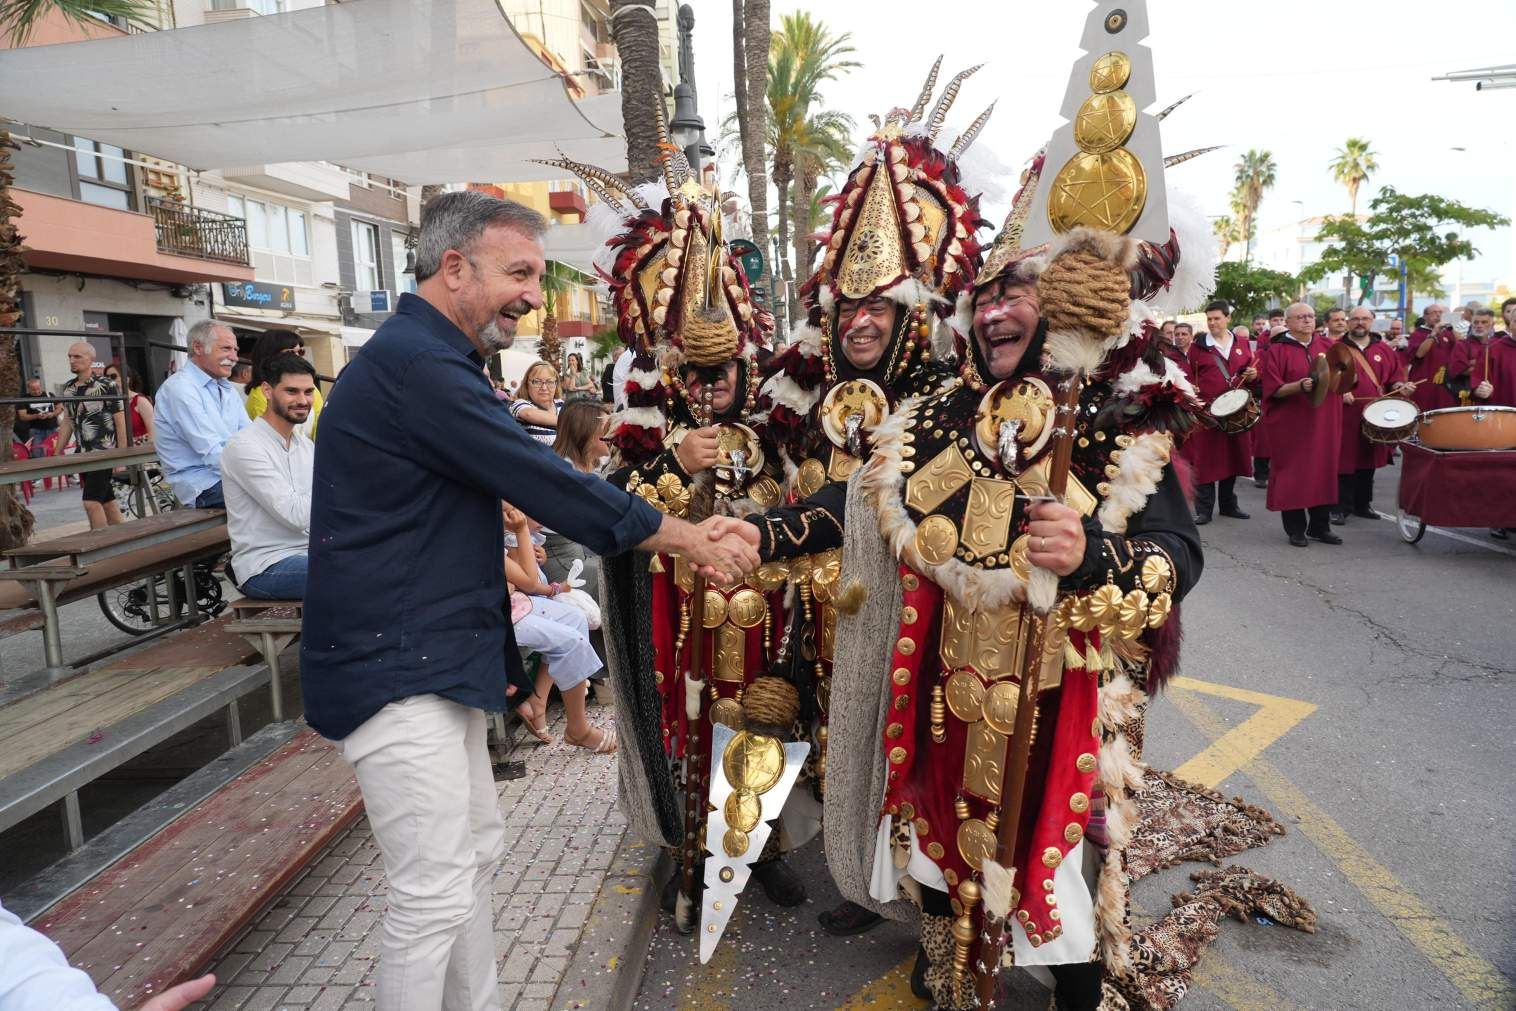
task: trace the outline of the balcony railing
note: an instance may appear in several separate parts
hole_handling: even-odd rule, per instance
[[[155,223],[157,249],[164,253],[246,266],[250,266],[245,219],[239,217],[192,207],[150,196],[146,201],[148,210]]]

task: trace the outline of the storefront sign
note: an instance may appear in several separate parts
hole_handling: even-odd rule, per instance
[[[224,302],[227,306],[291,311],[295,309],[293,290],[291,286],[256,282],[223,283]]]

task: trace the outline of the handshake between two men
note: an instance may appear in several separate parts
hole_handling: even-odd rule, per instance
[[[664,515],[659,531],[637,546],[641,550],[679,555],[693,565],[701,576],[719,585],[726,585],[742,577],[757,567],[761,561],[758,553],[759,533],[755,526],[734,517],[712,516],[696,525],[672,516]]]

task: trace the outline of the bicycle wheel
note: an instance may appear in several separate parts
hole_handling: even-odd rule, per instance
[[[122,631],[134,635],[142,635],[154,627],[152,612],[149,602],[149,578],[137,582],[113,588],[96,594],[101,611],[110,623]],[[156,586],[161,616],[167,614],[167,590],[161,576],[149,577]]]

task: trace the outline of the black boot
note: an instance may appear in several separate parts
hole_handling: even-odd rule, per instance
[[[782,857],[756,864],[752,870],[752,876],[760,884],[769,900],[778,906],[787,907],[795,907],[803,903],[808,895],[798,876],[788,866]]]
[[[913,994],[919,999],[931,1001],[933,995],[926,982],[926,975],[929,963],[925,948],[919,946],[910,980],[910,987]]]
[[[1097,1011],[1101,1001],[1101,980],[1102,968],[1100,963],[1091,962],[1048,966],[1055,980],[1054,1003],[1055,1011]]]
[[[883,921],[880,915],[849,901],[845,900],[837,906],[818,915],[818,921],[825,931],[835,936],[852,936],[867,932]]]

